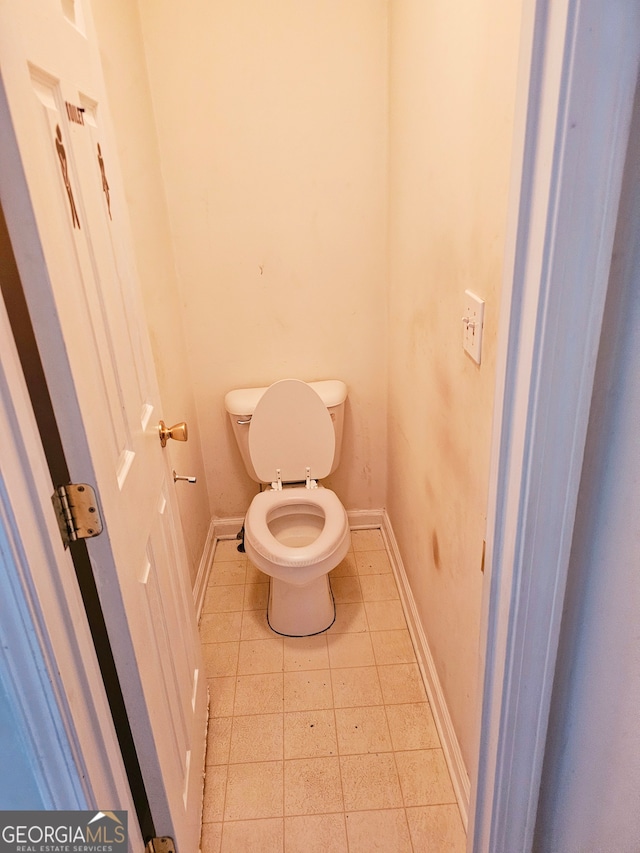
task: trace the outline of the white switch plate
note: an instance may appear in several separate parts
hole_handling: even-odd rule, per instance
[[[483,331],[484,313],[484,301],[467,289],[465,292],[465,307],[462,321],[463,323],[463,348],[473,359],[476,363],[480,364],[481,360],[482,335]]]

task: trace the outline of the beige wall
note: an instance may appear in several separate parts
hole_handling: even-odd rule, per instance
[[[135,258],[141,285],[161,394],[163,412],[158,415],[170,425],[180,420],[187,420],[190,432],[187,444],[170,442],[165,449],[176,472],[198,476],[197,485],[177,484],[176,489],[188,552],[192,584],[195,579],[204,546],[210,519],[196,411],[181,315],[181,306],[176,283],[175,266],[158,152],[156,133],[149,95],[137,7],[128,0],[92,0],[92,7],[123,176],[133,235]]]
[[[306,379],[342,378],[350,389],[342,463],[331,484],[349,510],[384,506],[386,485],[387,85],[387,3],[383,0],[270,1],[210,0],[179,6],[168,0],[139,0],[147,58],[200,423],[211,514],[215,517],[242,516],[257,488],[245,473],[223,409],[224,394],[232,388],[262,385],[290,376]]]
[[[389,481],[386,503],[467,767],[471,767],[474,743],[480,607],[482,590],[481,558],[485,526],[499,295],[502,271],[519,26],[519,4],[508,0],[465,0],[459,3],[425,3],[420,0],[392,0],[390,7],[390,138],[389,422],[388,435]],[[482,363],[479,367],[462,350],[463,297],[467,287],[486,301]]]

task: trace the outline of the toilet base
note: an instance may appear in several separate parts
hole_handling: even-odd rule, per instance
[[[267,618],[269,625],[274,632],[286,636],[299,637],[310,636],[321,633],[331,627],[335,619],[335,605],[327,573],[302,586],[296,586],[270,576],[270,585]]]

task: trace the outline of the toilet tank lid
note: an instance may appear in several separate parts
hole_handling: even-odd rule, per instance
[[[228,413],[234,415],[252,415],[259,400],[267,389],[268,386],[257,388],[238,389],[228,392],[225,397],[225,408]],[[345,401],[348,391],[346,384],[340,380],[323,380],[308,383],[318,394],[328,408],[340,405]]]

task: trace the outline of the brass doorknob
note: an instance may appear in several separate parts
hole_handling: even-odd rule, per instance
[[[163,420],[161,420],[158,427],[161,446],[165,447],[168,439],[172,439],[180,441],[187,441],[188,437],[188,431],[186,422],[181,422],[171,427],[167,428]]]

